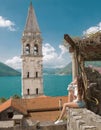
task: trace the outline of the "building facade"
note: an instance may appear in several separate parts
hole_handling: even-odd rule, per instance
[[[31,2],[29,7],[28,14],[25,27],[24,30],[22,38],[22,56],[21,54],[22,61],[22,97],[28,97],[42,95],[43,93],[43,82],[42,67],[43,69],[42,60],[43,56],[42,55],[42,40],[40,31],[35,14],[35,12]]]

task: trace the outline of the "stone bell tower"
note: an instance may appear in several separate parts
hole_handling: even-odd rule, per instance
[[[31,97],[41,95],[43,94],[43,84],[42,67],[43,69],[42,62],[42,57],[43,59],[42,52],[42,40],[40,31],[35,14],[34,9],[31,2],[29,7],[27,19],[23,34],[22,39],[22,56],[21,54],[22,62],[22,97],[26,98],[27,97]]]

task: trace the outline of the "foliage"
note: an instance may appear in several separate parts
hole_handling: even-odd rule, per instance
[[[1,97],[0,99],[0,103],[3,103],[8,100],[4,97]]]
[[[15,95],[14,94],[12,98],[15,99],[20,99],[20,96],[16,94]]]

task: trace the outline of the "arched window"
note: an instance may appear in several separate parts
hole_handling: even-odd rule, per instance
[[[34,46],[34,55],[37,55],[38,53],[38,45],[36,43]]]
[[[26,53],[26,54],[30,54],[30,46],[31,45],[27,44],[25,49]]]

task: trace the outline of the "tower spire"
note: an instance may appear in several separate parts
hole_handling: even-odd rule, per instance
[[[25,32],[28,33],[26,32],[36,33],[40,33],[40,31],[37,21],[34,9],[32,4],[32,0],[31,0],[28,12],[28,14],[25,27],[24,32]]]
[[[30,5],[32,5],[32,0],[30,0]]]

